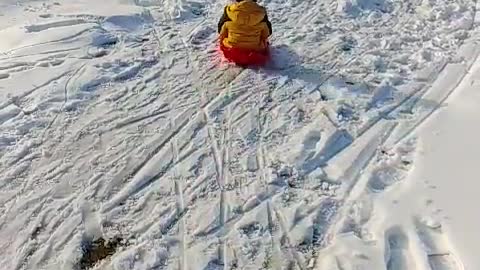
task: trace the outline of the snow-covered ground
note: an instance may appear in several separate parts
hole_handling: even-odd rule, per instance
[[[479,115],[477,86],[480,73],[476,0],[319,0],[315,1],[263,0],[273,24],[272,48],[273,62],[263,69],[242,69],[223,62],[216,49],[216,23],[227,1],[201,0],[73,0],[53,1],[1,0],[0,5],[0,265],[0,269],[190,269],[463,270],[480,269],[475,247],[479,239],[475,177]],[[102,251],[98,247],[98,238],[110,242]]]
[[[477,207],[479,201],[478,194],[479,186],[478,181],[479,177],[478,158],[480,151],[480,144],[477,139],[480,134],[480,93],[479,89],[480,75],[480,61],[477,61],[452,95],[446,102],[446,108],[440,110],[421,130],[419,138],[421,143],[418,149],[418,160],[411,177],[413,186],[407,188],[411,193],[404,198],[412,203],[409,207],[416,210],[423,201],[429,219],[438,227],[443,223],[444,236],[438,235],[444,238],[435,244],[436,248],[429,252],[445,254],[456,251],[466,269],[477,269],[480,264],[480,260],[476,246],[480,241],[480,220]]]

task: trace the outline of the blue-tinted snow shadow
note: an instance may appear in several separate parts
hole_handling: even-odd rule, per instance
[[[330,137],[326,139],[325,147],[320,151],[314,155],[310,157],[301,164],[300,168],[303,174],[309,174],[318,168],[325,167],[330,159],[331,159],[347,147],[352,143],[354,139],[352,135],[345,130],[340,129],[335,132]]]
[[[291,79],[295,79],[303,81],[307,83],[319,85],[323,83],[326,75],[323,71],[310,68],[304,66],[302,57],[296,51],[290,47],[286,45],[282,44],[283,45],[272,45],[270,49],[271,59],[267,66],[268,72],[279,74],[287,77]]]
[[[323,70],[306,67],[303,62],[303,57],[297,51],[286,45],[275,45],[271,47],[271,61],[266,71],[270,74],[275,74],[285,76],[292,80],[297,80],[302,82],[311,89],[317,89],[325,100],[336,99],[339,93],[335,93],[335,89],[348,89],[353,92],[356,91],[357,86],[349,84],[344,78],[338,78],[326,73]],[[332,158],[350,145],[354,140],[353,136],[343,129],[339,129],[329,137],[322,139],[326,140],[324,148],[318,152],[303,157],[301,162],[296,167],[304,174],[310,174],[318,168],[325,167]],[[327,89],[322,89],[321,86],[327,81],[334,86]]]

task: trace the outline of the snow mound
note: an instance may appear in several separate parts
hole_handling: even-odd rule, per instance
[[[116,30],[133,31],[140,30],[148,24],[153,22],[154,20],[149,12],[146,11],[139,14],[123,15],[110,16],[106,18],[102,26],[107,29]]]
[[[91,45],[95,47],[102,47],[115,44],[118,40],[117,36],[109,32],[100,30],[101,29],[97,29],[97,31],[93,32],[91,36]]]
[[[372,11],[389,12],[393,9],[390,1],[386,0],[338,0],[337,12],[341,12],[345,13],[349,15],[357,15],[365,11]]]
[[[40,32],[48,29],[60,27],[66,27],[74,25],[82,24],[87,23],[85,20],[81,19],[68,19],[70,20],[66,20],[54,21],[50,22],[41,24],[36,24],[30,25],[25,27],[28,33],[29,32]]]
[[[198,16],[202,15],[206,12],[205,3],[203,2],[192,1],[180,0],[133,0],[137,6],[148,7],[154,7],[158,9],[159,13],[163,16],[165,20],[172,19],[187,19]]]

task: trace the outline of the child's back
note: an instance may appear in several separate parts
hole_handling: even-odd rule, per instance
[[[259,5],[253,0],[237,0],[237,3],[232,4],[225,7],[224,13],[218,24],[218,30],[224,46],[231,48],[236,48],[261,51],[266,49],[268,37],[272,34],[272,29],[265,8]]]

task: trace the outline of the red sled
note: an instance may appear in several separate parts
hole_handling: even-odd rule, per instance
[[[263,66],[267,63],[270,58],[268,45],[264,51],[260,51],[250,50],[238,48],[231,48],[227,47],[220,41],[220,49],[227,60],[241,66]]]

